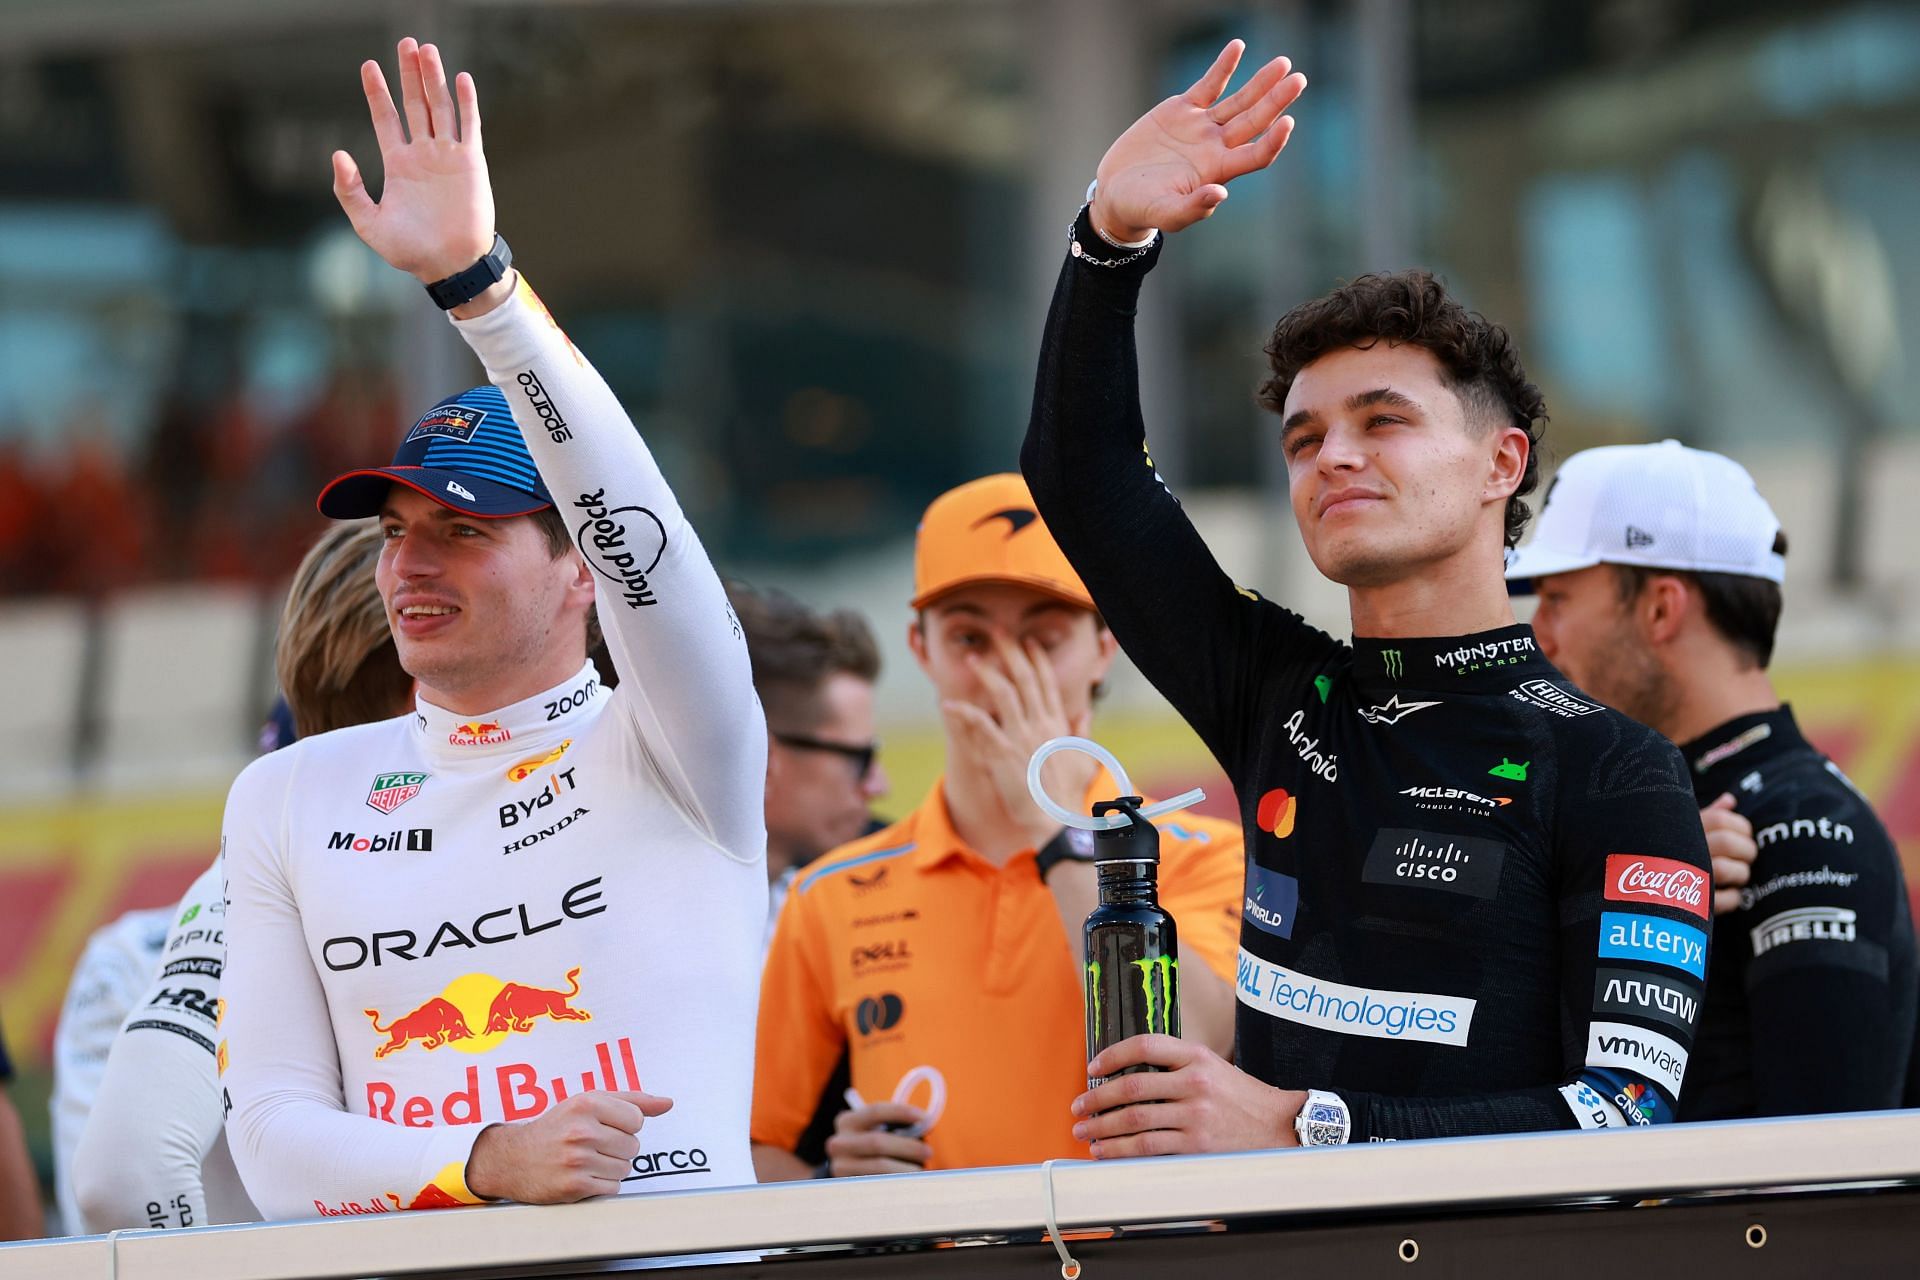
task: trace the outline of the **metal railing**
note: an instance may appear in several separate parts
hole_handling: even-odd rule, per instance
[[[1920,1110],[1795,1119],[1667,1126],[1631,1132],[1563,1133],[1101,1163],[1082,1162],[616,1197],[568,1206],[518,1206],[172,1231],[147,1231],[0,1247],[0,1274],[12,1280],[98,1276],[126,1280],[280,1280],[547,1269],[686,1255],[747,1254],[812,1246],[1024,1238],[1021,1272],[1035,1275],[1032,1243],[1047,1224],[1050,1200],[1066,1233],[1159,1224],[1256,1220],[1282,1234],[1352,1218],[1525,1210],[1540,1215],[1592,1204],[1695,1195],[1834,1196],[1836,1192],[1920,1186]],[[1914,1222],[1906,1257],[1920,1257],[1920,1215]]]

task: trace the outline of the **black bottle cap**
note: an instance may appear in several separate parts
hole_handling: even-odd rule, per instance
[[[1103,829],[1097,832],[1094,856],[1095,863],[1127,861],[1157,864],[1159,857],[1159,835],[1154,825],[1139,813],[1144,799],[1138,796],[1123,796],[1113,800],[1096,802],[1092,810],[1094,816],[1099,817],[1114,812],[1124,813],[1130,821],[1128,826],[1112,829]]]

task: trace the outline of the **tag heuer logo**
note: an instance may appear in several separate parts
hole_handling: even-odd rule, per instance
[[[384,814],[389,814],[419,794],[425,781],[431,776],[423,772],[390,772],[376,775],[366,801],[368,806]]]

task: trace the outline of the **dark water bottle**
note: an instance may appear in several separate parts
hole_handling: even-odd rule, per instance
[[[1158,831],[1140,813],[1141,797],[1123,797],[1094,805],[1094,816],[1120,811],[1130,819],[1130,826],[1097,832],[1095,854],[1100,904],[1087,918],[1084,929],[1088,1061],[1110,1046],[1141,1033],[1180,1035],[1177,931],[1174,919],[1157,901]],[[1116,1074],[1160,1069],[1136,1065]],[[1098,1087],[1107,1077],[1089,1078],[1089,1088]]]

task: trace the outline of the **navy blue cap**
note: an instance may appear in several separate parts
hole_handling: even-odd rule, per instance
[[[351,471],[333,479],[320,493],[317,505],[322,514],[335,519],[354,519],[378,515],[384,508],[391,484],[400,483],[449,508],[482,518],[502,518],[527,514],[555,505],[540,477],[504,396],[494,385],[482,385],[446,398],[420,418],[405,435],[389,467]]]

